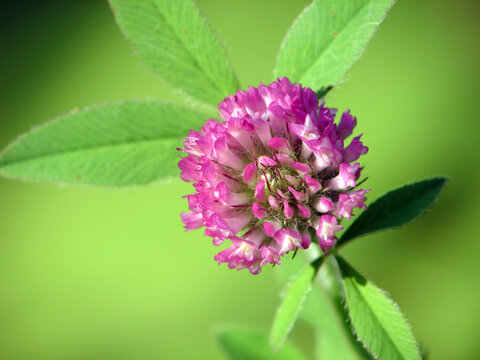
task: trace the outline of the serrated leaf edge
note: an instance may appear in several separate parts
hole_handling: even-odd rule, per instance
[[[304,293],[295,312],[295,316],[291,322],[288,326],[283,336],[278,343],[279,344],[274,344],[272,337],[270,332],[269,343],[275,353],[278,351],[286,340],[288,336],[295,324],[302,309],[306,299],[308,295],[312,289],[312,284],[319,271],[320,268],[325,261],[327,256],[323,255],[312,261],[300,269],[297,273],[292,276],[285,287],[285,292],[284,290],[282,300],[275,313],[273,324],[275,324],[281,308],[283,304],[283,301],[286,295],[295,281],[302,273],[306,269],[311,266],[314,268],[310,284],[306,291]]]
[[[354,325],[349,311],[348,304],[346,297],[346,292],[345,288],[343,284],[343,279],[337,257],[339,257],[337,254],[335,257],[335,271],[338,272],[338,278],[340,282],[341,295],[345,310],[347,314],[350,329],[355,336],[357,340],[368,353],[375,360],[382,360],[377,357],[372,351],[363,341],[359,336],[356,330]],[[399,306],[389,295],[387,291],[379,287],[372,281],[368,279],[355,269],[356,271],[383,294],[397,310],[401,316],[409,330],[413,329],[411,325],[408,321],[405,315],[401,310]],[[422,360],[420,348],[419,344],[416,340],[414,343],[417,353],[419,356],[419,360]],[[395,344],[390,340],[396,349],[399,354],[402,355]],[[382,331],[388,335],[388,332],[382,327]],[[378,320],[378,319],[374,313],[372,313],[374,317]],[[360,296],[364,299],[361,293]]]
[[[51,126],[56,122],[68,116],[77,114],[109,106],[120,105],[127,103],[153,103],[166,105],[170,105],[205,114],[206,118],[210,115],[204,111],[186,105],[164,100],[154,99],[148,97],[144,99],[122,100],[109,101],[91,105],[81,108],[75,108],[42,123],[37,124],[33,126],[28,130],[16,137],[5,146],[0,152],[0,159],[19,141],[42,128]],[[120,185],[99,185],[84,183],[74,183],[49,180],[40,180],[27,178],[27,177],[11,175],[2,171],[2,167],[7,164],[0,164],[0,176],[10,179],[39,184],[54,184],[63,187],[95,188],[114,189],[132,189],[159,184],[173,183],[177,177],[173,176],[160,179],[144,184]],[[74,152],[74,150],[67,152]]]

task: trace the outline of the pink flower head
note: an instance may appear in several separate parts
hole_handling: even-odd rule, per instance
[[[212,237],[214,245],[219,245],[228,239],[232,244],[216,255],[215,259],[220,263],[226,263],[230,268],[247,269],[253,274],[259,273],[265,264],[280,264],[282,256],[299,248],[306,249],[315,239],[325,253],[336,244],[336,232],[344,228],[339,224],[343,218],[350,218],[354,208],[365,208],[366,190],[355,189],[360,173],[360,163],[350,164],[368,151],[357,136],[344,148],[344,140],[351,135],[357,121],[348,111],[343,114],[338,125],[334,123],[337,111],[319,104],[317,96],[312,90],[290,82],[287,78],[282,78],[269,85],[260,84],[258,88],[251,87],[245,92],[240,90],[226,98],[218,107],[223,121],[208,120],[199,132],[191,131],[181,150],[187,154],[179,162],[182,180],[193,182],[196,192],[187,196],[190,212],[181,215],[187,230],[205,227],[205,234]]]

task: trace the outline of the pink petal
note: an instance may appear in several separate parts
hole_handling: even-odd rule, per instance
[[[276,160],[283,166],[288,166],[289,163],[290,165],[291,159],[290,155],[281,153],[278,153],[274,155],[275,159]]]
[[[262,155],[264,156],[260,156],[258,162],[265,167],[269,167],[277,165],[276,161],[272,159],[269,157]]]
[[[248,165],[244,167],[243,172],[243,178],[244,182],[249,184],[252,183],[255,177],[256,173],[256,164],[254,163],[249,163]]]
[[[256,202],[255,201],[252,205],[252,210],[254,215],[257,219],[261,219],[265,217],[267,215],[268,211],[260,204]]]
[[[344,139],[351,135],[353,129],[356,125],[356,118],[351,115],[349,109],[342,114],[342,116],[340,122],[338,126],[338,134],[341,139]]]
[[[301,202],[305,200],[306,198],[306,194],[302,192],[295,190],[293,187],[289,186],[288,185],[288,189],[292,194],[296,200]]]
[[[283,138],[277,137],[273,137],[268,141],[268,145],[277,151],[288,152],[290,151],[290,146],[287,140]]]
[[[277,222],[264,222],[263,227],[264,225],[264,230],[267,235],[271,237],[274,237],[275,233],[279,230],[281,229],[281,223]]]
[[[274,196],[270,195],[268,199],[269,204],[274,210],[278,210],[280,207],[280,205],[278,201]]]
[[[320,197],[322,198],[318,198],[314,204],[315,209],[319,211],[319,212],[326,213],[333,209],[334,207],[334,203],[329,199],[325,197]]]
[[[368,151],[368,147],[364,146],[363,145],[361,141],[359,141],[361,135],[354,138],[351,143],[344,151],[344,161],[348,163],[355,161],[362,155],[366,154]]]
[[[351,165],[343,162],[340,166],[339,174],[331,180],[329,186],[331,190],[346,190],[350,187],[356,187],[356,179],[358,172],[360,169],[360,164],[358,163]]]
[[[291,162],[290,164],[299,174],[303,175],[307,175],[311,173],[311,168],[306,164],[298,162]]]
[[[238,157],[234,153],[229,147],[227,141],[225,137],[220,137],[222,138],[217,139],[214,145],[214,148],[216,156],[216,160],[221,164],[240,171],[244,168],[244,162]]]
[[[321,189],[321,184],[315,179],[311,177],[306,175],[304,178],[307,185],[312,192],[315,193]]]
[[[266,198],[265,189],[265,182],[264,180],[260,180],[255,187],[254,195],[257,201],[262,202],[264,202]]]
[[[285,217],[290,218],[294,216],[294,209],[290,206],[286,200],[283,201],[284,209],[284,213]]]
[[[302,217],[307,219],[310,218],[311,214],[311,212],[309,208],[303,205],[299,204],[297,204],[297,206],[299,210],[299,212]]]

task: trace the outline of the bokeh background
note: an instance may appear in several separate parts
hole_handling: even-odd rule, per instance
[[[279,298],[274,269],[266,268],[258,277],[220,267],[212,260],[216,250],[201,232],[184,233],[178,214],[187,207],[181,196],[191,191],[190,185],[177,181],[140,188],[116,190],[36,184],[0,179],[0,359],[89,359],[222,359],[211,336],[218,323],[235,323],[269,327]],[[372,200],[390,188],[433,175],[446,175],[452,179],[433,212],[406,228],[360,239],[344,250],[345,257],[380,287],[387,289],[408,316],[416,336],[430,354],[430,359],[477,359],[480,353],[480,240],[479,94],[480,86],[480,2],[398,0],[361,60],[351,69],[347,81],[329,95],[327,104],[343,110],[349,107],[359,120],[358,130],[371,151],[364,158]],[[163,98],[177,100],[179,95],[136,60],[117,28],[107,3],[99,0],[42,1],[2,0],[0,15],[0,147],[33,126],[76,107],[119,99]],[[275,56],[286,30],[308,0],[199,0],[200,7],[223,38],[243,87],[270,81]],[[308,330],[300,325],[293,336],[299,341],[308,336]]]

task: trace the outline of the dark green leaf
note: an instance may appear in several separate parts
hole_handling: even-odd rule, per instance
[[[385,292],[368,281],[354,269],[342,258],[338,257],[338,262],[342,276],[346,302],[351,323],[358,338],[375,358],[394,360],[420,360],[420,354],[414,337],[404,316],[395,302],[389,298]]]
[[[316,96],[317,94],[318,99],[320,99],[326,96],[329,91],[333,89],[333,86],[325,86],[327,87],[322,87],[320,90],[316,91]]]
[[[217,339],[221,347],[230,360],[307,360],[307,357],[298,349],[287,341],[282,348],[278,352],[274,353],[268,343],[268,335],[266,331],[249,329],[225,329],[218,332]]]
[[[136,52],[140,58],[166,81],[208,104],[216,105],[226,96],[234,93],[240,86],[234,74],[224,50],[216,36],[194,3],[189,0],[110,0],[118,24],[126,36],[131,42]]]
[[[36,128],[19,138],[7,147],[0,155],[0,175],[28,180],[113,186],[147,184],[157,180],[178,175],[178,163],[180,156],[176,148],[181,146],[180,138],[187,136],[189,128],[199,128],[205,119],[206,115],[187,108],[157,101],[131,101],[100,106],[72,112]]]
[[[363,235],[386,229],[398,227],[415,219],[424,213],[429,206],[433,204],[444,187],[447,180],[446,178],[432,178],[408,185],[403,187],[389,192],[382,196],[369,206],[368,210],[362,213],[345,232],[337,244],[337,246],[344,244],[354,238]]]
[[[349,68],[362,54],[368,42],[392,5],[394,0],[315,0],[299,15],[286,35],[279,53],[274,71],[275,78],[285,76],[296,82],[314,89],[319,89],[326,84],[336,85],[340,82]]]
[[[325,258],[324,255],[310,264],[306,265],[292,280],[289,285],[284,298],[276,313],[272,326],[270,336],[270,344],[275,351],[281,347],[288,334],[293,327],[303,304],[312,287],[312,282]]]

